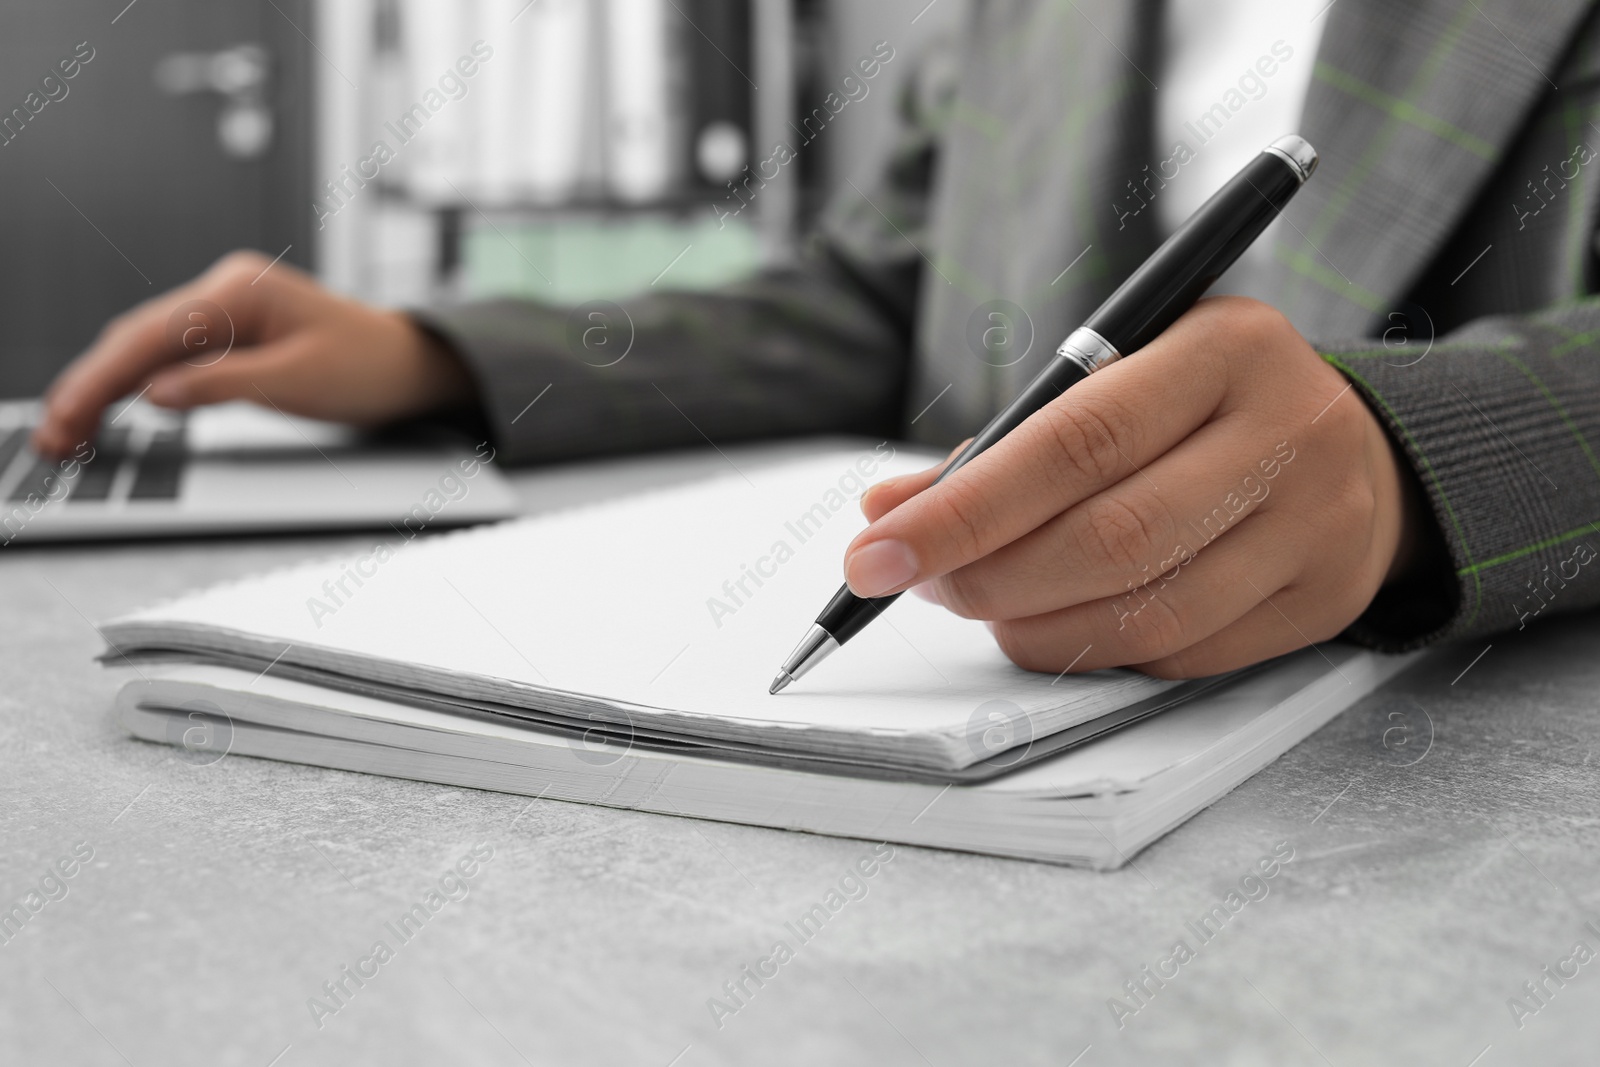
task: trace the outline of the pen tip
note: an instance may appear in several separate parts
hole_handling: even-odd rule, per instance
[[[769,688],[769,695],[775,695],[788,686],[793,679],[791,675],[786,671],[782,671],[777,675]]]

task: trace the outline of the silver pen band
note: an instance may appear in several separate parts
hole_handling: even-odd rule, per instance
[[[1265,151],[1281,158],[1293,169],[1302,184],[1308,180],[1316,169],[1319,159],[1318,154],[1308,141],[1297,135],[1287,135],[1276,140],[1266,147]]]
[[[1121,358],[1122,354],[1109,342],[1095,331],[1087,327],[1079,327],[1070,334],[1057,350],[1056,355],[1071,360],[1090,374]]]

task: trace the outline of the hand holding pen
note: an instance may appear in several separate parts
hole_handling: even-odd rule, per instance
[[[913,587],[963,617],[986,620],[1005,654],[1023,668],[1052,672],[1130,665],[1162,677],[1200,677],[1256,662],[1340,633],[1364,610],[1385,582],[1398,580],[1417,556],[1413,531],[1425,526],[1418,495],[1380,424],[1358,394],[1273,307],[1240,297],[1195,301],[1275,217],[1316,164],[1310,146],[1297,136],[1276,141],[1188,221],[1068,340],[1046,370],[974,440],[938,468],[878,484],[861,501],[871,525],[846,550],[846,582],[774,680],[773,693],[782,689],[871,622],[898,594]]]

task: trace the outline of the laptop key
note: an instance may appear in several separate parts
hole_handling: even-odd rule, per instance
[[[0,466],[0,477],[4,474],[6,470],[26,443],[31,428],[24,426],[0,432]]]
[[[92,502],[102,502],[107,499],[116,474],[125,455],[128,435],[127,429],[118,427],[103,431],[95,441],[93,458],[83,464],[75,486],[68,499],[69,503]]]
[[[162,430],[154,435],[140,461],[138,472],[127,497],[131,500],[172,500],[179,496],[186,453],[182,430]]]

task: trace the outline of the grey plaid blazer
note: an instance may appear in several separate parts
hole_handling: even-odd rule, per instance
[[[1360,391],[1410,459],[1437,521],[1439,569],[1415,587],[1384,593],[1351,634],[1387,649],[1522,626],[1531,617],[1600,603],[1600,477],[1600,264],[1600,18],[1590,0],[1343,0],[1330,8],[1300,131],[1322,152],[1321,171],[1290,206],[1273,251],[1280,269],[1267,296]],[[600,368],[574,354],[566,312],[532,302],[502,301],[429,311],[421,317],[462,352],[476,374],[503,456],[529,460],[776,435],[848,431],[949,445],[972,433],[1032,375],[1055,346],[1155,246],[1154,212],[1127,213],[1128,184],[1170,153],[1151,141],[1158,0],[974,0],[961,38],[953,88],[918,83],[904,102],[905,134],[886,173],[833,204],[801,263],[712,294],[657,294],[624,303],[637,335],[625,361]],[[1028,359],[1002,367],[968,342],[974,311],[997,299],[1024,308],[1039,342]],[[516,418],[548,386],[550,394],[525,417]]]

